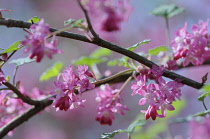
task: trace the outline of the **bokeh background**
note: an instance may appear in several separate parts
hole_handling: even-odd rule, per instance
[[[124,102],[130,109],[125,116],[120,116],[116,115],[116,120],[114,120],[112,126],[102,126],[97,122],[95,121],[96,109],[96,104],[94,100],[95,92],[91,91],[86,92],[83,97],[87,99],[85,108],[80,108],[66,112],[56,112],[54,108],[50,108],[46,111],[35,116],[17,128],[12,137],[4,137],[7,139],[13,138],[18,139],[95,139],[99,138],[101,133],[110,132],[114,130],[127,128],[130,123],[140,114],[140,110],[144,108],[138,105],[139,96],[131,96],[132,90],[128,87],[122,92]],[[179,28],[183,27],[184,23],[188,22],[188,30],[192,24],[197,24],[200,19],[206,21],[210,16],[210,0],[155,0],[131,0],[131,4],[134,9],[128,21],[123,24],[121,31],[112,33],[99,32],[100,36],[105,39],[124,47],[130,46],[145,39],[149,39],[153,40],[149,44],[141,46],[137,51],[146,51],[157,46],[166,45],[165,21],[160,17],[156,17],[150,14],[149,12],[161,4],[169,4],[173,3],[187,10],[182,14],[174,17],[169,21],[171,33],[171,38],[173,38],[174,32]],[[6,0],[0,0],[0,8],[13,10],[10,12],[4,12],[3,17],[26,21],[35,16],[42,18],[53,27],[59,29],[63,28],[63,22],[71,18],[77,19],[84,18],[83,14],[76,1],[76,0]],[[64,54],[57,55],[51,60],[45,57],[42,63],[31,63],[19,68],[17,75],[17,80],[21,80],[27,91],[30,91],[32,88],[37,87],[44,90],[48,90],[52,89],[54,79],[47,82],[39,82],[40,75],[49,67],[58,61],[62,61],[65,67],[71,64],[72,60],[77,59],[81,56],[88,55],[98,47],[96,46],[73,40],[63,38],[59,38],[59,44],[58,48],[64,51]],[[186,86],[183,89],[183,98],[186,102],[185,107],[177,117],[183,117],[204,110],[204,109],[201,103],[196,101],[199,95],[199,91]],[[18,40],[23,40],[26,34],[22,29],[14,28],[7,28],[0,25],[0,48],[6,48],[14,42]],[[185,138],[189,137],[188,130],[188,123],[182,123],[178,124],[172,124],[169,128],[170,134],[165,132],[157,136],[156,138],[162,138],[170,136],[174,137],[178,135],[182,136]],[[189,68],[177,71],[179,73],[197,81],[201,81],[202,76],[206,74],[209,70],[209,66],[202,66],[194,68]],[[99,64],[99,69],[103,74],[108,68],[113,73],[123,69],[124,68],[108,67],[105,64]],[[7,75],[12,75],[15,67],[11,64],[8,64],[3,67],[3,72]],[[13,58],[26,57],[28,54],[23,53],[23,49],[17,52]],[[127,139],[127,134],[116,135],[115,139]],[[121,56],[115,53],[109,58],[119,57]]]

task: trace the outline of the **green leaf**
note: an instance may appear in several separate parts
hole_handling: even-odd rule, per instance
[[[151,10],[151,14],[153,14],[157,16],[161,16],[165,18],[170,18],[176,15],[180,14],[184,12],[184,9],[183,8],[179,8],[179,7],[173,4],[169,4],[171,5],[162,5],[156,8],[152,11]]]
[[[66,21],[64,21],[64,26],[71,24],[77,20],[74,19],[69,19]]]
[[[135,121],[131,124],[130,125],[127,129],[119,129],[109,133],[104,133],[102,134],[100,139],[112,139],[116,134],[121,133],[133,133],[133,131],[134,131],[136,127],[143,126],[146,124],[145,120],[139,119]]]
[[[9,46],[9,48],[8,48],[2,52],[1,51],[2,55],[4,53],[9,53],[14,51],[20,49],[19,44],[20,46],[21,41],[18,41]]]
[[[91,53],[90,57],[97,58],[108,56],[112,54],[112,51],[108,49],[104,48],[100,48],[96,49],[93,53]]]
[[[6,76],[6,78],[5,78],[7,82],[10,82],[11,76]]]
[[[57,76],[60,72],[61,68],[62,70],[63,64],[62,62],[58,62],[56,63],[50,68],[43,73],[40,78],[40,81],[46,81],[52,78]]]
[[[130,47],[126,48],[128,50],[132,51],[138,47],[139,46],[144,44],[148,44],[151,40],[147,39],[148,40],[144,40]]]
[[[73,64],[78,65],[82,65],[86,64],[88,66],[92,66],[93,64],[97,64],[105,62],[107,60],[104,58],[95,58],[83,56],[84,57],[79,58],[81,59],[75,60],[74,59]]]
[[[116,134],[126,132],[128,131],[120,129],[118,130],[116,130],[110,133],[103,133],[100,138],[101,139],[112,139]]]
[[[132,133],[133,133],[136,127],[142,126],[146,125],[146,124],[145,120],[139,119],[135,121],[131,124],[129,126],[127,129],[127,132]]]
[[[40,18],[39,18],[36,16],[28,20],[28,22],[33,23],[38,23],[40,20]]]
[[[122,66],[130,68],[133,67],[129,64],[128,59],[129,61],[129,57],[123,57],[121,58],[112,60],[107,63],[108,66],[114,66],[119,65],[117,66]]]
[[[208,85],[204,85],[201,89],[200,91],[204,93],[200,96],[198,98],[199,101],[204,101],[205,97],[209,96],[210,94],[210,84],[206,84]]]
[[[160,46],[158,47],[157,47],[153,49],[151,49],[148,51],[149,55],[154,56],[159,54],[160,52],[165,51],[169,51],[167,48],[167,46]]]
[[[66,21],[64,21],[64,26],[66,26],[70,24],[71,24],[71,27],[74,28],[80,28],[82,23],[84,22],[84,19],[74,20],[76,19],[70,19]]]
[[[31,59],[28,57],[23,58],[15,59],[8,63],[12,63],[16,65],[16,66],[20,66],[25,64],[30,63],[35,61],[35,59]]]
[[[205,116],[210,113],[210,110],[207,110],[202,112],[196,113],[194,116],[193,114],[194,117],[199,116]]]

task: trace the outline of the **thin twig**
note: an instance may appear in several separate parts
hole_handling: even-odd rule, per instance
[[[78,3],[85,15],[86,20],[88,25],[88,27],[91,33],[94,37],[95,38],[99,38],[99,36],[94,30],[88,15],[88,12],[87,11],[81,3],[80,0],[78,0]]]

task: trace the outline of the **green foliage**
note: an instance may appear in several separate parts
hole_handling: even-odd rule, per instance
[[[99,139],[112,139],[115,135],[119,133],[123,133],[127,131],[126,130],[118,129],[120,130],[116,130],[110,133],[103,133]]]
[[[18,41],[9,46],[9,48],[8,48],[2,52],[1,53],[1,54],[13,52],[14,51],[20,49],[20,46],[19,48],[21,41]]]
[[[87,56],[80,57],[80,59],[76,60],[73,61],[73,64],[78,65],[83,65],[85,64],[90,67],[95,64],[97,64],[102,63],[107,61],[108,60],[104,57],[107,56],[108,56],[112,54],[111,50],[104,48],[99,48],[97,49],[93,52],[90,54],[91,55],[87,57]]]
[[[209,96],[210,94],[210,84],[206,84],[208,85],[204,85],[201,89],[200,91],[204,93],[200,96],[198,98],[199,101],[204,101],[205,97]]]
[[[128,68],[132,68],[132,66],[129,62],[129,60],[130,58],[126,56],[124,56],[124,57],[116,59],[111,60],[106,64],[109,66],[114,66],[118,65],[119,66],[123,66]],[[139,47],[139,46],[144,44],[148,44],[151,40],[147,40],[149,39],[145,40],[144,40],[130,47],[126,48],[127,50],[132,51]]]
[[[66,26],[70,24],[72,28],[80,28],[82,23],[84,22],[84,19],[74,20],[76,19],[70,19],[66,21],[64,21],[64,26]]]
[[[131,124],[130,125],[127,129],[119,129],[109,133],[104,133],[102,134],[100,139],[112,139],[116,134],[121,133],[133,133],[136,127],[144,126],[146,124],[145,120],[139,119],[135,121]]]
[[[56,63],[52,66],[52,67],[48,69],[41,75],[40,80],[41,81],[46,81],[52,78],[57,76],[60,72],[61,68],[62,70],[63,64],[62,62],[58,62]]]
[[[154,56],[158,55],[160,52],[165,51],[169,51],[166,46],[158,46],[160,47],[156,47],[153,49],[148,50],[149,55]]]
[[[6,78],[5,78],[7,82],[10,82],[11,76],[6,76]]]
[[[112,51],[108,49],[104,48],[98,48],[100,49],[96,49],[93,53],[91,53],[90,57],[97,58],[99,58],[111,55],[112,53]]]
[[[86,64],[88,66],[92,66],[93,64],[97,64],[102,63],[106,61],[106,59],[102,58],[95,58],[83,56],[84,57],[80,57],[80,59],[76,60],[73,61],[73,64],[78,65],[82,65]]]
[[[30,63],[35,61],[35,59],[31,59],[28,57],[23,58],[15,59],[8,63],[12,63],[16,65],[16,66],[20,66],[25,64]]]
[[[210,113],[210,110],[208,110],[201,112],[197,113],[194,115],[193,116],[193,117],[200,116],[205,116]]]
[[[36,16],[28,20],[28,22],[33,23],[38,23],[40,20],[40,18],[39,18]]]
[[[137,47],[144,44],[148,44],[151,40],[147,39],[148,40],[144,40],[132,46],[127,48],[127,50],[133,51],[134,49],[139,48]]]
[[[151,10],[151,14],[153,14],[157,16],[160,16],[166,18],[170,18],[176,15],[178,15],[184,12],[184,9],[183,8],[179,8],[179,7],[173,4],[169,4],[171,5],[162,5],[156,8],[152,11]]]

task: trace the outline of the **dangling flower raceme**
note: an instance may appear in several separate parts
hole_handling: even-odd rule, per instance
[[[207,22],[200,21],[198,25],[196,24],[192,25],[191,29],[192,33],[187,32],[187,24],[185,23],[184,27],[175,32],[175,38],[172,40],[171,45],[173,49],[174,53],[174,59],[176,60],[182,58],[184,59],[183,64],[183,66],[187,66],[190,62],[194,65],[199,65],[203,63],[206,60],[210,58],[210,48],[209,50],[210,38],[208,32],[208,26],[209,20],[205,21]]]
[[[85,99],[81,100],[80,99],[81,93],[88,89],[92,89],[96,86],[90,82],[90,79],[94,79],[95,81],[95,76],[92,72],[88,70],[88,66],[84,65],[85,66],[78,66],[78,69],[76,70],[78,74],[75,73],[72,66],[67,67],[63,72],[58,75],[58,78],[56,82],[54,82],[55,89],[52,93],[56,95],[56,98],[52,98],[54,99],[53,106],[57,108],[57,110],[62,110],[66,111],[69,109],[77,108],[79,106],[83,106],[83,104],[86,100]],[[62,82],[61,80],[62,78]],[[76,93],[77,91],[77,95]]]
[[[158,117],[162,118],[166,116],[166,110],[172,111],[175,109],[171,103],[177,99],[175,98],[180,99],[181,95],[181,91],[180,87],[184,86],[176,80],[167,82],[161,77],[164,71],[164,67],[162,66],[158,67],[153,65],[152,69],[148,70],[143,69],[143,72],[140,71],[140,75],[136,76],[138,77],[134,77],[137,81],[132,84],[131,88],[133,91],[132,95],[138,94],[144,97],[140,99],[139,104],[140,105],[150,104],[147,110],[142,110],[141,112],[145,113],[145,119],[149,119],[150,117],[154,120]],[[149,79],[155,80],[156,83],[145,84],[148,80]],[[159,109],[161,112],[161,114],[158,114]],[[148,72],[146,74],[145,70],[146,71]]]
[[[118,92],[120,91],[117,89],[113,90],[107,83],[106,85],[102,85],[101,84],[99,92],[98,90],[96,94],[97,95],[96,100],[99,104],[98,109],[97,107],[98,112],[96,118],[96,120],[100,122],[103,126],[104,125],[106,124],[111,125],[115,117],[114,116],[115,113],[119,113],[120,115],[124,115],[124,111],[129,109],[127,107],[121,104],[122,100],[119,95]]]
[[[116,31],[120,30],[122,22],[128,19],[129,16],[132,11],[133,8],[129,5],[130,0],[83,0],[84,3],[86,3],[86,6],[88,10],[93,17],[94,20],[93,20],[97,27],[101,30],[109,32]]]
[[[58,43],[58,41],[54,34],[50,42],[49,43],[48,38],[51,33],[50,30],[49,32],[50,27],[48,24],[44,23],[44,19],[41,19],[39,23],[31,25],[30,29],[32,31],[27,33],[30,35],[26,36],[26,40],[22,41],[22,45],[27,46],[25,50],[25,52],[27,52],[31,51],[30,56],[31,59],[35,57],[37,62],[40,62],[44,56],[45,54],[48,58],[52,59],[52,56],[57,53],[62,53],[63,51],[58,50],[56,47],[56,46]]]

